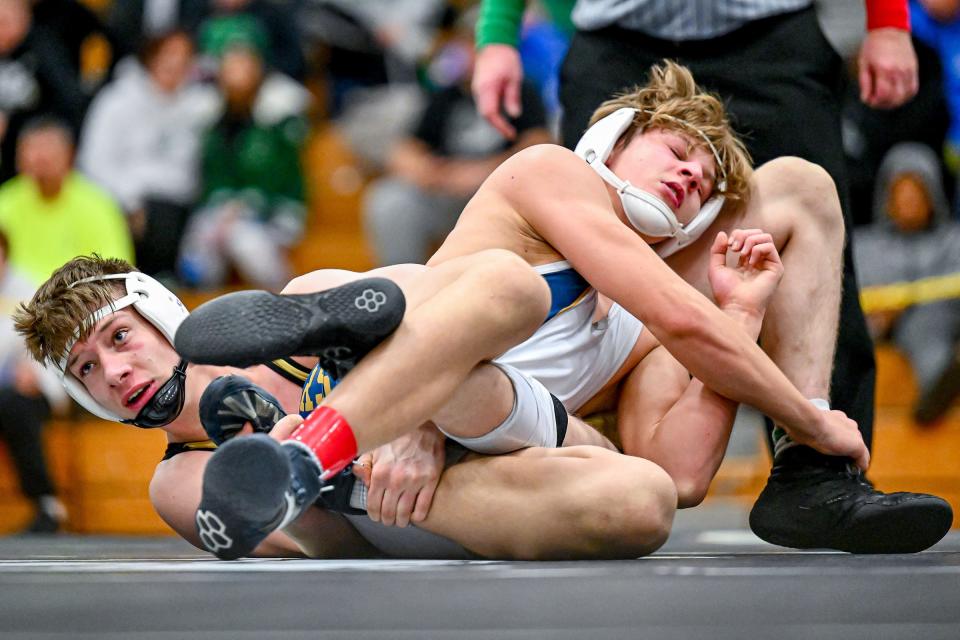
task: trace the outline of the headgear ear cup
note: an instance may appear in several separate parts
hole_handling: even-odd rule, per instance
[[[697,240],[712,224],[721,211],[725,202],[724,196],[717,195],[710,198],[702,207],[698,215],[675,236],[655,245],[654,248],[660,257],[665,258],[688,246]]]
[[[586,160],[598,175],[618,191],[627,217],[631,224],[638,232],[655,237],[664,237],[669,239],[656,245],[657,254],[665,257],[691,244],[713,223],[722,208],[724,200],[722,195],[713,196],[703,205],[697,215],[685,225],[681,225],[672,210],[658,197],[634,186],[615,175],[605,164],[621,135],[628,129],[639,110],[627,107],[623,107],[603,118],[588,129],[575,148],[575,153]],[[693,130],[704,140],[714,156],[721,178],[716,187],[717,192],[721,194],[727,186],[720,157],[714,145],[702,131],[680,119],[664,114],[660,116],[677,122]]]
[[[604,162],[608,159],[620,137],[629,128],[638,110],[630,108],[621,108],[592,125],[583,135],[576,145],[574,153],[587,161],[591,166],[595,161]]]
[[[631,125],[637,110],[629,108],[621,108],[592,125],[576,145],[575,153],[584,159],[603,180],[615,188],[620,196],[627,217],[633,227],[641,233],[655,237],[673,237],[681,226],[670,208],[659,198],[652,194],[637,188],[617,176],[605,164],[620,137]]]

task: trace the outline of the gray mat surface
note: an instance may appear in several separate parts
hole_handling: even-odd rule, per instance
[[[314,561],[293,560],[250,560],[221,563],[174,538],[46,537],[0,539],[0,638],[250,639],[255,638],[454,638],[661,638],[678,639],[813,638],[878,640],[908,638],[960,640],[960,533],[955,532],[927,553],[899,556],[855,556],[824,552],[793,552],[761,543],[744,528],[742,509],[717,507],[681,513],[669,544],[651,558],[617,562]]]

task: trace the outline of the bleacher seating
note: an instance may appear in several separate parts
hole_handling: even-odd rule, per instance
[[[155,466],[162,456],[167,439],[161,431],[144,430],[87,416],[82,418],[53,420],[45,429],[44,437],[51,474],[69,514],[66,531],[78,533],[126,534],[167,534],[172,532],[153,510],[148,497],[148,486]],[[0,442],[0,534],[22,529],[32,518],[31,504],[17,491],[15,474],[6,448]]]

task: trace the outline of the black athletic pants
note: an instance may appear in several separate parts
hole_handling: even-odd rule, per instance
[[[25,496],[35,501],[41,496],[55,494],[54,488],[47,469],[41,436],[43,423],[49,416],[49,406],[43,396],[29,397],[21,395],[11,388],[0,388],[0,436],[6,442],[17,472],[22,491]]]
[[[564,111],[562,131],[564,144],[572,149],[586,127],[592,113],[600,103],[621,89],[645,83],[650,66],[668,57],[689,67],[700,85],[724,98],[736,131],[742,135],[756,165],[783,155],[796,155],[823,166],[835,180],[843,207],[847,239],[851,238],[847,178],[841,138],[841,93],[845,79],[842,61],[824,37],[812,9],[759,20],[722,37],[705,41],[675,43],[651,38],[637,32],[614,28],[575,34],[561,71],[560,95]],[[875,377],[873,347],[859,302],[849,240],[845,248],[839,334],[831,390],[831,404],[857,421],[869,448],[872,437]]]
[[[153,276],[170,276],[174,274],[180,245],[190,212],[189,207],[158,199],[148,199],[145,204],[146,224],[144,236],[135,241],[137,267],[146,274]]]

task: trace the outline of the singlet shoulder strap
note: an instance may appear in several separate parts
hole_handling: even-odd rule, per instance
[[[216,444],[209,440],[202,441],[182,442],[174,442],[168,443],[162,460],[167,460],[179,454],[190,451],[212,451],[216,449]]]
[[[289,358],[283,358],[264,363],[265,366],[295,385],[299,387],[303,385],[309,377],[312,369],[305,366]]]

